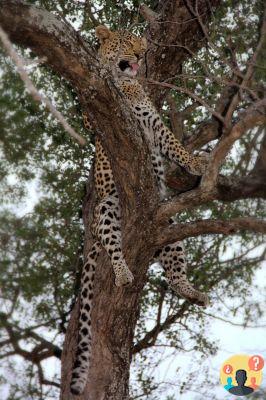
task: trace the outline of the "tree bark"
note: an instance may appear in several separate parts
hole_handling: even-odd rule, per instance
[[[112,77],[108,76],[104,80],[100,77],[97,56],[87,45],[74,29],[45,10],[25,4],[18,0],[0,0],[0,23],[15,43],[29,47],[39,56],[47,56],[47,65],[61,76],[67,79],[78,94],[82,108],[89,116],[95,132],[99,135],[110,160],[119,194],[122,209],[123,231],[123,248],[126,259],[135,279],[132,286],[126,289],[115,287],[113,272],[106,254],[102,253],[97,266],[92,317],[93,343],[92,359],[88,382],[84,394],[75,398],[84,400],[127,400],[129,395],[129,371],[133,347],[134,331],[139,312],[139,306],[149,262],[158,244],[158,197],[150,162],[148,148],[139,128],[129,112],[115,85]],[[154,20],[150,26],[147,35],[150,40],[150,50],[148,54],[148,75],[159,80],[174,76],[187,56],[186,50],[170,46],[178,41],[184,42],[193,50],[198,49],[203,34],[197,21],[191,20],[192,16],[186,3],[173,1],[160,1],[156,11],[160,20],[160,25]],[[70,394],[70,380],[77,339],[77,326],[79,305],[77,301],[72,313],[65,340],[62,359],[61,400],[70,400],[75,397]],[[86,254],[92,243],[90,225],[96,200],[93,179],[93,172],[91,171],[83,207],[83,216],[86,233],[84,254]],[[210,5],[216,6],[220,1],[215,0],[207,2],[199,1],[198,6],[206,22],[211,16]],[[166,92],[154,87],[150,93],[157,104],[161,104]],[[168,47],[156,43],[167,39]],[[166,205],[160,211],[167,213]],[[165,21],[177,21],[176,25]]]

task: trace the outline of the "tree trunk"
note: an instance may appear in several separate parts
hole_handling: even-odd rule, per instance
[[[66,336],[62,358],[62,378],[61,399],[66,400],[75,398],[80,399],[124,400],[128,398],[129,372],[133,342],[134,331],[139,311],[139,303],[145,280],[146,271],[151,255],[151,240],[147,240],[147,236],[153,238],[148,233],[147,228],[140,232],[138,227],[132,230],[132,223],[125,225],[125,232],[123,246],[126,258],[135,278],[133,286],[125,288],[117,288],[114,284],[114,274],[108,257],[103,250],[97,262],[94,292],[94,301],[92,315],[93,338],[92,347],[92,358],[88,382],[83,395],[74,397],[70,392],[70,385],[72,365],[74,361],[76,344],[78,335],[78,315],[79,303],[76,304],[72,312],[70,321]],[[86,198],[83,207],[83,215],[86,231],[85,250],[86,255],[93,241],[89,229],[95,204],[95,191],[91,172]],[[135,214],[130,217],[135,220],[138,216]],[[146,222],[146,227],[150,226]]]
[[[109,79],[104,80],[98,75],[99,67],[92,51],[72,27],[59,20],[52,14],[17,0],[0,0],[0,22],[13,41],[21,45],[30,47],[36,54],[47,58],[47,63],[54,71],[68,80],[79,96],[81,106],[87,113],[110,159],[122,207],[123,233],[123,249],[126,259],[135,279],[131,287],[117,289],[114,284],[114,275],[108,258],[103,251],[97,263],[92,316],[92,327],[93,337],[91,366],[87,385],[84,394],[77,397],[70,394],[70,382],[78,333],[78,318],[79,302],[73,309],[65,340],[62,361],[61,399],[112,400],[127,400],[129,395],[129,371],[132,352],[134,331],[139,312],[139,306],[143,287],[146,281],[146,272],[153,253],[156,248],[156,236],[155,218],[158,201],[147,146],[137,125],[117,91],[113,81]],[[149,32],[150,50],[147,57],[148,76],[160,80],[174,76],[188,55],[186,50],[170,45],[185,42],[193,52],[203,44],[200,40],[203,34],[199,25],[184,2],[168,1],[158,1],[158,19],[168,21],[177,21],[177,24],[151,23]],[[86,233],[84,255],[86,255],[92,243],[90,225],[96,200],[93,182],[93,175],[91,171],[83,211],[83,215]],[[197,3],[205,22],[211,15],[210,4],[215,7],[220,0],[205,1],[201,0]],[[166,92],[153,86],[151,93],[152,98],[161,104]],[[168,47],[163,46],[166,40]],[[162,43],[158,48],[157,42]]]

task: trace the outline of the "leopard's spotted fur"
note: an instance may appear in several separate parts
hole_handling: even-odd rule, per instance
[[[205,162],[201,157],[191,155],[174,136],[171,132],[163,123],[152,103],[135,77],[139,62],[146,49],[146,41],[126,31],[112,32],[103,26],[96,27],[96,34],[100,40],[101,44],[99,52],[103,65],[115,65],[118,78],[118,85],[126,98],[129,106],[142,127],[149,144],[154,172],[157,179],[159,191],[162,199],[166,194],[166,189],[164,178],[163,156],[184,167],[193,174],[201,175],[205,168]],[[115,275],[115,285],[120,286],[130,284],[133,280],[133,276],[124,258],[121,247],[121,221],[119,200],[113,177],[110,163],[98,138],[96,138],[96,155],[95,176],[96,188],[99,199],[95,212],[92,228],[96,241],[88,255],[83,269],[80,313],[79,322],[79,334],[77,354],[72,377],[71,388],[72,394],[79,394],[83,392],[87,380],[91,341],[91,311],[93,291],[93,281],[97,257],[102,247],[106,250],[111,260]],[[206,295],[194,289],[189,282],[186,275],[186,261],[182,242],[177,242],[157,251],[154,257],[163,267],[169,284],[173,290],[193,303],[200,305],[207,305],[208,299]],[[89,128],[87,119],[84,124]]]

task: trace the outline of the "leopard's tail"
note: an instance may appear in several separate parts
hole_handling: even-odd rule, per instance
[[[84,390],[86,384],[88,373],[91,349],[92,334],[91,333],[91,314],[93,294],[93,290],[94,278],[97,260],[101,250],[100,242],[96,241],[93,245],[83,266],[81,285],[80,305],[79,324],[78,342],[75,361],[72,373],[71,388],[71,393],[77,395],[81,394]]]

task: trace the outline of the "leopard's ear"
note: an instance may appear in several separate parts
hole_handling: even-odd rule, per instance
[[[96,27],[95,31],[96,35],[100,41],[102,43],[112,35],[112,33],[107,27],[103,25],[100,25]]]

